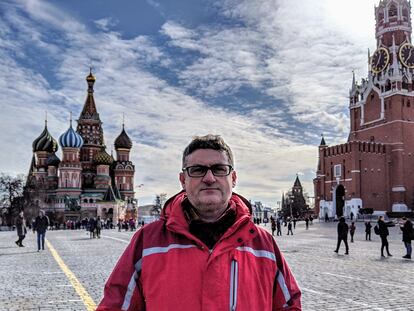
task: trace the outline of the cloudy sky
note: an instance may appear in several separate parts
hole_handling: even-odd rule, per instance
[[[367,49],[375,50],[374,25],[374,0],[174,0],[87,0],[56,1],[22,0],[1,0],[0,5],[0,132],[1,138],[0,171],[12,174],[27,173],[32,155],[31,143],[42,131],[47,110],[49,131],[56,140],[68,128],[70,112],[79,117],[86,95],[86,76],[91,65],[97,79],[95,85],[95,98],[103,125],[106,143],[110,147],[121,130],[123,112],[127,131],[133,141],[132,158],[136,168],[135,183],[145,185],[135,190],[141,203],[151,203],[156,193],[166,192],[170,196],[180,189],[178,180],[181,152],[193,136],[211,133],[222,135],[234,150],[239,179],[236,191],[253,200],[276,206],[282,191],[291,187],[297,173],[307,192],[312,196],[317,159],[317,147],[323,132],[329,145],[346,141],[349,129],[348,94],[354,69],[358,80],[367,76]]]

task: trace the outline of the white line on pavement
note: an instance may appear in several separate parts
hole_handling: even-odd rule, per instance
[[[72,302],[82,302],[82,300],[69,299],[69,300],[52,301],[48,301],[49,304],[61,303]]]
[[[399,288],[407,288],[411,289],[411,287],[409,286],[394,284],[389,283],[379,282],[375,280],[364,279],[350,276],[338,274],[335,274],[326,272],[322,274],[333,276],[336,277],[344,278],[361,281],[374,283],[380,285]]]
[[[104,235],[101,235],[101,237],[111,239],[122,242],[128,244],[129,244],[130,241],[125,240],[121,239],[108,236]]]
[[[359,302],[352,299],[345,298],[332,295],[325,292],[324,292],[313,290],[306,288],[301,287],[301,290],[304,291],[315,294],[321,295],[325,297],[326,298],[327,297],[335,299],[339,301],[344,301],[350,303],[351,303],[369,308],[372,308],[372,309],[369,310],[384,311],[391,311],[393,310],[376,307],[373,308],[372,307],[372,305],[368,303]]]

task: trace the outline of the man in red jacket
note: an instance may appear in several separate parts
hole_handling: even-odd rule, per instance
[[[270,233],[251,222],[251,207],[247,200],[233,192],[237,179],[232,152],[220,136],[207,135],[202,137],[195,137],[183,152],[183,167],[179,177],[183,190],[167,201],[158,221],[143,227],[136,233],[111,274],[105,286],[103,298],[97,310],[160,311],[169,310],[192,311],[204,310],[213,311],[229,310],[246,311],[256,311],[301,310],[301,292],[284,258]]]

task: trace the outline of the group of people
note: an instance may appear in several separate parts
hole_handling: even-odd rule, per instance
[[[132,218],[123,220],[122,219],[118,219],[117,227],[119,232],[123,229],[126,231],[135,231],[136,229],[136,221]],[[143,226],[144,225],[144,221],[142,220],[139,224]]]
[[[283,223],[286,228],[287,226],[287,235],[293,235],[293,229],[297,228],[296,227],[296,224],[298,220],[297,218],[289,218],[291,217],[282,218],[280,217],[276,219],[272,216],[270,217],[271,223],[272,236],[274,236],[274,232],[276,231],[276,235],[278,236],[282,236],[282,225]],[[308,231],[310,223],[311,224],[313,224],[313,217],[311,216],[306,216],[304,220],[305,222],[305,227]]]
[[[354,242],[354,236],[356,229],[355,223],[353,221],[349,227],[346,222],[345,217],[341,216],[339,220],[337,227],[337,235],[338,233],[337,246],[334,252],[338,253],[341,243],[344,242],[345,248],[345,254],[348,255],[349,253],[348,236],[349,231],[351,238],[351,243]],[[391,257],[392,255],[389,250],[389,241],[388,243],[389,229],[387,228],[395,226],[395,223],[391,221],[385,223],[384,216],[380,216],[378,220],[377,224],[374,228],[375,234],[379,235],[381,242],[381,257],[385,257],[384,250],[385,250],[388,257]],[[411,241],[414,240],[414,231],[413,224],[410,219],[403,217],[400,223],[400,229],[402,232],[402,240],[406,249],[406,255],[402,256],[406,259],[411,259],[412,252],[412,248]],[[365,224],[365,239],[371,241],[371,232],[372,226],[369,220]]]

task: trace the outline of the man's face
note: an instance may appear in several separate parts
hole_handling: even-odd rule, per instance
[[[182,187],[186,191],[188,198],[191,203],[198,211],[200,216],[207,222],[213,222],[223,213],[227,206],[232,193],[232,188],[236,185],[237,176],[235,171],[231,171],[230,175],[221,177],[215,176],[209,169],[204,177],[190,177],[186,171],[181,173],[179,177]],[[229,164],[228,158],[225,152],[211,149],[198,149],[186,157],[186,167],[198,165],[209,166],[220,164]]]

